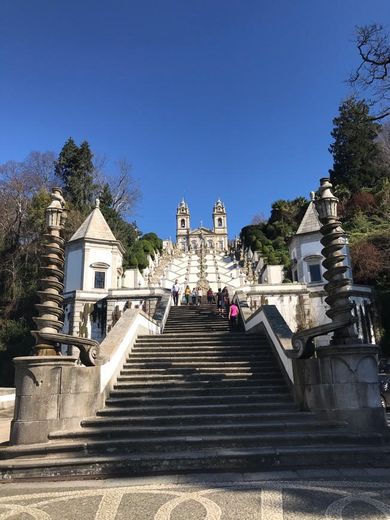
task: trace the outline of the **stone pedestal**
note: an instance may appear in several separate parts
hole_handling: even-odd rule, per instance
[[[322,411],[328,418],[345,421],[357,430],[366,431],[372,430],[377,431],[385,428],[385,420],[383,410],[380,403],[380,399],[378,379],[377,348],[371,345],[333,345],[317,348],[317,358],[305,360],[300,376],[300,382],[305,408],[315,411]]]
[[[14,358],[16,370],[15,378],[16,394],[14,419],[11,424],[11,444],[26,444],[47,442],[49,433],[53,431],[79,428],[81,420],[93,414],[102,405],[99,384],[100,372],[99,367],[87,367],[75,364],[78,358],[67,356],[62,357],[54,356],[35,356]]]

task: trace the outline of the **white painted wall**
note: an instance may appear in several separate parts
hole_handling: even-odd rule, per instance
[[[148,285],[147,284],[144,278],[138,269],[127,269],[126,271],[125,269],[124,277],[122,281],[122,287],[125,288],[130,288],[130,289],[142,287],[146,287]]]
[[[82,288],[83,257],[83,253],[82,248],[73,249],[69,247],[66,252],[65,259],[65,271],[64,292],[68,292]]]
[[[118,283],[118,270],[121,270],[122,264],[122,255],[116,245],[112,245],[105,243],[94,243],[89,241],[85,243],[84,250],[84,276],[82,289],[87,291],[94,289],[95,271],[103,271],[106,273],[105,280],[105,290],[118,287],[121,283]],[[93,264],[100,263],[107,264],[108,268],[94,268]]]
[[[301,283],[312,284],[309,269],[309,263],[319,263],[322,277],[325,269],[322,265],[323,257],[321,253],[323,246],[320,242],[322,236],[319,232],[309,234],[295,235],[292,240],[289,247],[290,255],[293,260],[296,260],[295,267],[298,277],[298,282]],[[346,257],[344,261],[344,265],[351,266],[351,262],[348,245],[344,245],[342,252]],[[346,275],[352,279],[352,272],[350,268]],[[324,278],[321,283],[325,282]]]
[[[267,265],[262,274],[261,279],[261,283],[268,284],[282,284],[284,277],[284,270],[283,265]]]

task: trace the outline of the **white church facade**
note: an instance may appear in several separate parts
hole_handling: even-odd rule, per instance
[[[213,250],[221,252],[228,250],[228,241],[227,218],[226,210],[224,205],[219,198],[214,205],[212,213],[212,219],[213,225],[212,230],[201,225],[198,229],[191,230],[190,223],[190,211],[188,205],[183,199],[177,207],[176,218],[176,244],[178,249],[185,252],[191,251],[196,252],[202,248],[205,250]]]

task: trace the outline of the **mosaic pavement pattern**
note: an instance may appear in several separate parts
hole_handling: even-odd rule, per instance
[[[357,481],[320,481],[298,480],[290,481],[211,484],[207,486],[165,484],[133,486],[100,487],[98,482],[91,488],[83,488],[82,482],[68,490],[65,483],[59,483],[48,490],[30,489],[23,484],[0,487],[0,520],[8,519],[65,520],[77,519],[88,520],[243,520],[319,520],[373,520],[390,519],[390,488],[388,482]]]

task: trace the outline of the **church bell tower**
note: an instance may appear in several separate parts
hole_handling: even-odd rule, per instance
[[[213,231],[215,235],[217,249],[222,250],[227,250],[228,246],[227,220],[226,210],[224,205],[219,198],[215,204],[213,208],[213,212],[212,216],[213,222]]]
[[[179,248],[183,250],[187,250],[189,245],[188,243],[189,239],[190,225],[190,214],[188,206],[183,198],[177,208],[176,219],[176,243]]]

